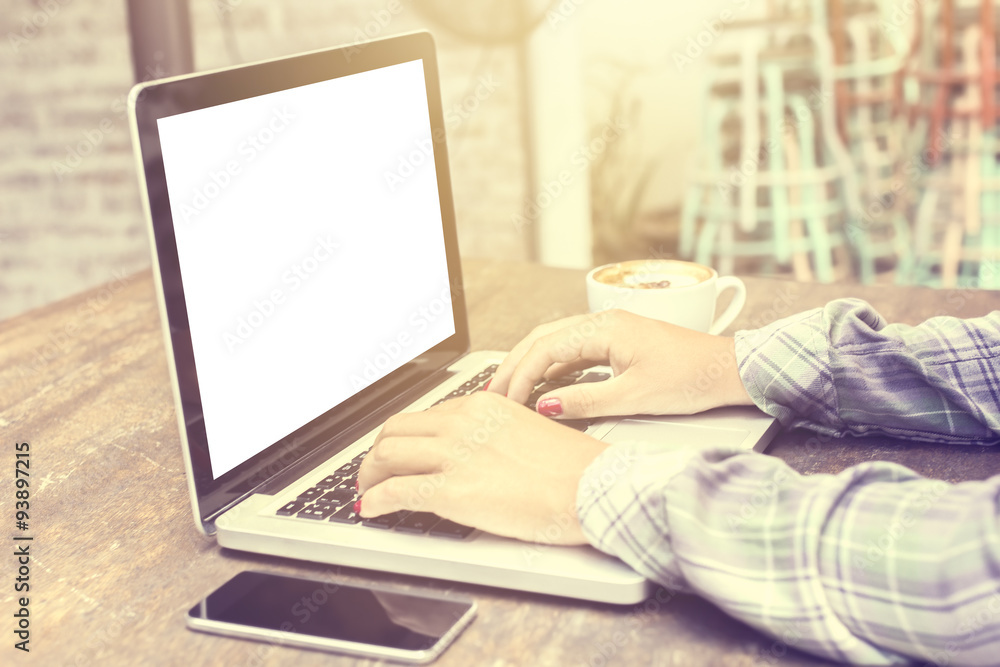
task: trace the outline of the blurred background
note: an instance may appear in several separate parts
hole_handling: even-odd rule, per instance
[[[322,3],[299,0],[0,0],[0,320],[149,266],[148,240],[139,201],[124,101],[133,82],[428,29],[437,40],[462,255],[582,268],[633,257],[681,257],[713,265],[723,273],[783,275],[802,280],[921,284],[952,288],[1000,286],[1000,83],[996,38],[1000,0],[714,0],[690,4],[643,0],[344,0]]]

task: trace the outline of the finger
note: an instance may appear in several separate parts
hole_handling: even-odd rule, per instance
[[[512,399],[523,404],[530,395],[535,385],[550,369],[554,364],[566,364],[581,365],[585,363],[604,363],[608,361],[611,341],[605,330],[592,320],[582,320],[573,326],[545,336],[535,341],[518,364],[510,378],[507,395]]]
[[[544,373],[544,380],[556,380],[578,371],[582,371],[591,368],[596,365],[596,362],[588,360],[580,360],[580,361],[569,363],[558,363],[554,364]]]
[[[499,366],[488,386],[488,391],[505,395],[508,391],[510,379],[521,360],[534,343],[538,339],[561,329],[572,326],[585,319],[589,315],[577,315],[538,326],[515,346]]]
[[[443,475],[439,474],[422,474],[392,477],[368,489],[360,499],[360,516],[367,518],[379,516],[401,510],[426,511],[441,515],[438,509],[447,505],[440,496],[445,486]]]
[[[380,440],[371,448],[363,460],[358,473],[358,489],[360,493],[392,477],[398,476],[434,473],[441,471],[444,461],[438,439],[426,437],[388,437]]]
[[[572,385],[551,391],[540,397],[535,408],[539,413],[556,418],[577,419],[636,413],[636,402],[629,388],[629,379],[627,371],[620,376],[600,382]]]
[[[441,404],[431,409],[419,412],[405,412],[394,415],[387,419],[375,441],[376,445],[383,437],[416,437],[421,436],[432,437],[440,434],[443,424],[440,414],[435,414],[445,404]]]
[[[449,398],[426,409],[421,414],[425,416],[420,423],[420,427],[427,430],[429,435],[443,436],[455,423],[454,414],[460,413],[468,401],[480,392],[474,392],[469,394]]]
[[[449,398],[442,402],[427,408],[424,413],[429,415],[440,424],[442,415],[455,410],[461,407],[463,401],[468,399],[471,394]]]

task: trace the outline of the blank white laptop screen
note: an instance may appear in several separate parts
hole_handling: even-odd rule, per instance
[[[422,60],[418,60],[160,119],[158,127],[214,479],[454,334],[455,330]]]

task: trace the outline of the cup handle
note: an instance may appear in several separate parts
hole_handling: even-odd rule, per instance
[[[746,298],[746,287],[742,280],[736,277],[730,276],[725,276],[718,279],[716,287],[716,303],[721,294],[728,289],[732,288],[735,291],[731,302],[724,312],[719,316],[711,327],[709,333],[713,335],[718,335],[730,325],[740,312],[745,304]]]

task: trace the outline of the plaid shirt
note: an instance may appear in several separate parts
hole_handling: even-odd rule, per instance
[[[589,467],[579,487],[577,506],[585,534],[597,548],[617,556],[652,581],[702,595],[733,616],[776,638],[759,657],[758,664],[771,664],[790,646],[840,661],[873,664],[999,665],[1000,657],[1000,474],[985,482],[948,483],[923,478],[902,466],[881,461],[858,465],[835,475],[801,476],[775,457],[729,450],[667,451],[653,443],[629,443],[612,446]],[[881,433],[937,442],[972,443],[994,442],[1000,435],[1000,311],[979,319],[934,318],[919,326],[888,325],[866,302],[842,299],[758,330],[737,332],[736,347],[742,381],[756,404],[788,426],[801,426],[835,435]]]

